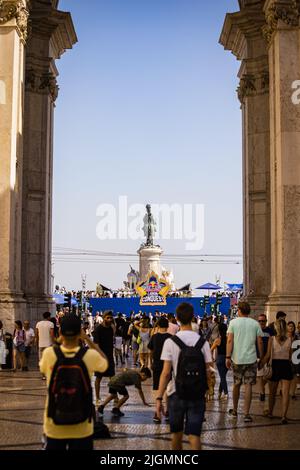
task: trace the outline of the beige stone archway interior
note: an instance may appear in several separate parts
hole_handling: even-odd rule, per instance
[[[238,93],[242,108],[243,122],[244,258],[244,275],[245,293],[255,312],[267,311],[271,318],[278,309],[285,310],[291,319],[300,320],[300,107],[292,102],[293,82],[300,79],[300,51],[299,0],[239,0],[240,11],[226,15],[220,41],[224,48],[231,51],[241,62]],[[58,93],[56,60],[77,41],[71,15],[58,9],[58,0],[0,0],[0,264],[0,318],[11,331],[15,319],[39,320],[42,311],[54,309],[50,291],[51,264],[53,117],[55,102]]]

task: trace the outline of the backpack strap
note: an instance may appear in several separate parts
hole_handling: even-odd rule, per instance
[[[74,357],[77,359],[82,360],[88,349],[83,347],[80,347],[79,351],[78,351]]]
[[[55,345],[54,347],[53,345],[53,349],[57,357],[58,361],[61,360],[63,360],[65,357],[59,345]]]
[[[181,350],[187,348],[187,345],[176,335],[175,335],[171,337],[171,339]]]
[[[54,346],[53,348],[58,360],[63,360],[66,358],[67,358],[62,351],[60,346]],[[85,354],[87,350],[85,348],[81,347],[74,357],[73,359],[75,358],[81,360]]]
[[[204,345],[207,340],[203,337],[200,337],[195,346],[196,349],[200,351],[201,351]]]

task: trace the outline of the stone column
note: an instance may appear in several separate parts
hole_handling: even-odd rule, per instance
[[[30,14],[31,32],[26,51],[26,78],[25,101],[24,142],[22,234],[22,287],[27,303],[27,317],[33,320],[39,319],[44,310],[55,311],[55,306],[51,294],[52,196],[53,162],[53,114],[55,102],[58,94],[58,87],[56,78],[58,74],[54,61],[59,58],[67,48],[71,48],[77,40],[70,14],[56,10],[57,1],[49,0],[33,0]]]
[[[286,312],[289,320],[300,321],[300,315],[300,104],[293,103],[292,96],[295,91],[292,87],[294,80],[300,80],[300,47],[299,2],[292,0],[269,1],[265,3],[266,23],[264,32],[269,44],[270,80],[271,143],[271,207],[272,215],[271,220],[272,236],[271,240],[272,278],[272,287],[267,309],[272,320],[279,309]]]
[[[23,99],[24,67],[24,47],[27,35],[27,23],[28,15],[27,4],[25,0],[12,1],[0,0],[0,254],[1,258],[0,267],[0,319],[4,322],[4,326],[8,331],[12,332],[14,328],[14,321],[21,318],[25,309],[25,305],[21,288],[21,221],[22,199],[23,132],[22,127],[23,122],[22,117],[24,112]]]
[[[249,301],[254,315],[264,312],[270,291],[271,268],[270,259],[270,169],[269,88],[269,76],[267,44],[262,33],[262,28],[264,24],[263,1],[240,0],[241,12],[227,14],[220,40],[225,49],[230,50],[242,63],[239,73],[240,83],[238,90],[238,95],[241,102],[243,129],[243,206],[244,268],[244,288],[245,298]]]

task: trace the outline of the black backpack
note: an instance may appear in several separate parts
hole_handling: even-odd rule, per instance
[[[175,382],[176,386],[176,393],[180,399],[191,400],[195,400],[203,398],[208,388],[206,370],[206,366],[203,354],[201,350],[206,340],[200,337],[195,346],[191,347],[186,345],[179,337],[175,335],[171,339],[178,345],[181,350],[179,356]]]
[[[48,417],[53,419],[55,425],[70,425],[82,423],[88,419],[91,422],[93,414],[92,389],[89,374],[86,366],[83,361],[83,357],[86,352],[86,348],[81,348],[72,359],[65,356],[58,345],[54,349],[57,359],[52,372],[48,393],[49,393]]]

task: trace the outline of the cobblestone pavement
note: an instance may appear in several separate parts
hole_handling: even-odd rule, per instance
[[[258,392],[254,389],[251,412],[253,419],[253,423],[243,423],[243,393],[241,394],[240,411],[237,421],[232,419],[227,412],[232,405],[231,399],[224,403],[220,402],[217,398],[207,404],[206,421],[203,426],[202,442],[204,450],[267,450],[300,450],[300,395],[298,390],[297,400],[291,400],[288,415],[289,425],[280,425],[280,400],[278,396],[273,421],[263,416],[264,403],[260,403]],[[13,372],[0,371],[0,450],[41,450],[41,444],[43,413],[46,391],[46,386],[37,369],[27,372]],[[129,387],[130,397],[126,405],[122,408],[125,414],[123,418],[116,418],[112,416],[111,411],[112,403],[104,411],[104,421],[109,427],[113,439],[95,440],[95,448],[101,450],[170,450],[170,436],[168,424],[164,422],[160,425],[154,424],[152,420],[154,412],[154,403],[151,379],[142,385],[147,399],[153,405],[150,409],[143,406],[134,387]],[[101,397],[103,398],[108,394],[107,379],[103,379],[101,386]],[[232,382],[231,371],[228,375],[231,390]],[[186,437],[184,443],[184,448],[188,449]]]

